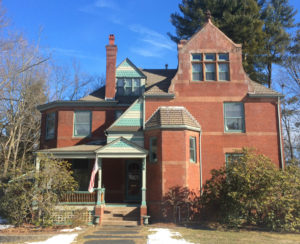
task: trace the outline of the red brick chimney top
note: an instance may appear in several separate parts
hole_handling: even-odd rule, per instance
[[[110,34],[109,37],[109,45],[115,45],[115,38],[114,34]]]

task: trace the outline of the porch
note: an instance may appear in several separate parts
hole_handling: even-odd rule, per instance
[[[140,210],[139,222],[146,213],[146,161],[147,151],[139,146],[123,138],[119,138],[104,146],[86,145],[82,145],[65,148],[60,148],[44,150],[40,150],[39,153],[46,153],[56,158],[67,160],[71,163],[75,178],[79,184],[77,191],[65,194],[60,200],[59,205],[84,206],[94,206],[95,210],[95,216],[99,216],[101,224],[104,214],[105,208],[117,203],[120,206],[139,206]],[[87,192],[91,173],[96,160],[98,167],[98,171],[96,175],[94,188],[92,193]],[[39,159],[37,156],[36,161],[36,168],[39,169]]]

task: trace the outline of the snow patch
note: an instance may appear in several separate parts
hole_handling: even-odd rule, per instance
[[[78,227],[76,227],[72,229],[62,229],[61,232],[70,232],[82,230],[82,228]]]
[[[3,230],[8,228],[15,227],[12,225],[6,225],[0,224],[0,230]]]
[[[52,237],[45,241],[39,242],[34,242],[28,243],[27,241],[27,244],[61,244],[59,243],[66,244],[71,244],[77,236],[79,234],[60,234]]]
[[[156,232],[156,233],[148,235],[148,237],[147,244],[160,244],[166,242],[164,243],[173,244],[193,244],[193,243],[185,241],[184,239],[175,239],[171,238],[174,237],[179,238],[183,236],[178,232],[174,232],[164,228],[154,228],[149,230],[149,231],[153,231]]]

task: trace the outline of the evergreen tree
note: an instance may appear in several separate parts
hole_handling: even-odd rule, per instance
[[[213,23],[230,38],[236,43],[241,43],[243,46],[243,61],[244,69],[252,79],[264,82],[262,69],[263,70],[264,66],[261,62],[261,57],[263,54],[265,37],[262,30],[263,22],[260,18],[260,8],[255,0],[184,0],[178,5],[181,13],[173,13],[171,16],[171,23],[176,27],[176,35],[168,34],[173,41],[177,42],[181,39],[187,39],[200,29],[206,21],[205,14],[206,10],[210,10]]]
[[[283,56],[289,45],[291,41],[291,37],[287,30],[288,29],[294,27],[294,18],[296,11],[289,5],[288,0],[266,0],[261,2],[262,9],[261,12],[261,18],[264,22],[263,30],[265,34],[266,40],[265,49],[266,53],[265,58],[267,83],[269,88],[271,87],[272,77],[272,64],[282,64]]]

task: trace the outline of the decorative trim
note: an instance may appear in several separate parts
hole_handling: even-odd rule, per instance
[[[145,128],[145,131],[153,130],[158,129],[175,129],[173,130],[180,129],[184,129],[196,131],[201,131],[201,129],[199,128],[189,126],[181,125],[161,125],[163,126],[158,126],[147,128]]]

